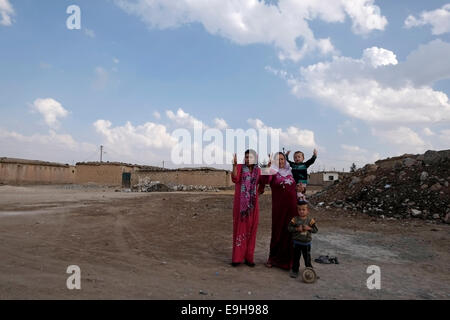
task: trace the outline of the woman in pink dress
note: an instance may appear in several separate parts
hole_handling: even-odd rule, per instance
[[[254,268],[254,254],[259,216],[258,193],[264,193],[264,184],[261,180],[261,171],[257,164],[257,155],[255,151],[248,149],[245,153],[245,164],[237,164],[237,157],[235,153],[234,158],[232,176],[232,180],[235,184],[235,189],[233,211],[233,240],[232,265],[236,266],[243,262],[249,266]]]
[[[296,184],[289,165],[286,160],[285,155],[280,151],[275,157],[273,164],[271,166],[271,174],[268,178],[272,193],[272,231],[269,257],[266,266],[269,267],[275,266],[283,269],[290,270],[293,255],[291,241],[291,236],[288,230],[288,225],[292,218],[297,215],[297,203]]]

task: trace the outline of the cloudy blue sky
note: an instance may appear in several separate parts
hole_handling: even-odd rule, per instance
[[[176,142],[172,134],[176,128],[190,129],[196,120],[208,128],[228,129],[270,128],[279,130],[282,148],[304,151],[308,158],[316,147],[320,155],[312,170],[327,169],[348,170],[353,161],[359,167],[385,157],[450,148],[450,2],[433,0],[290,0],[268,1],[246,0],[108,0],[86,1],[41,0],[0,0],[0,156],[14,157],[71,163],[99,159],[99,145],[105,145],[104,160],[130,162],[142,164],[174,166],[171,162],[171,151]],[[81,11],[81,29],[68,30],[66,22],[70,15],[66,11],[70,5],[78,5]]]

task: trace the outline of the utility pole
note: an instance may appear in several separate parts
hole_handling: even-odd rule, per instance
[[[163,170],[164,168],[164,164],[165,164],[163,160],[162,162],[163,166]]]
[[[102,161],[103,149],[103,145],[101,145],[100,148],[100,164]]]

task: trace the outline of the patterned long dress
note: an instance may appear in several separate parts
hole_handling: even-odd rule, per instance
[[[245,165],[238,164],[237,167],[237,172],[236,177],[232,177],[232,180],[235,184],[235,188],[233,210],[233,239],[232,262],[235,263],[241,263],[245,260],[250,263],[254,263],[254,253],[256,241],[256,237],[259,219],[258,190],[261,186],[260,183],[261,173],[260,168],[256,167],[252,170],[258,170],[252,174]],[[245,188],[245,179],[256,179],[253,184],[256,190],[250,190],[253,192],[254,196],[252,203],[252,209],[244,213],[241,211],[241,193],[247,191]],[[265,186],[262,183],[262,188]]]

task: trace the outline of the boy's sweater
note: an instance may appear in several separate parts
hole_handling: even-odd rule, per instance
[[[305,184],[307,184],[308,180],[308,175],[307,170],[315,161],[317,157],[314,154],[308,161],[300,163],[297,163],[293,162],[288,159],[287,160],[291,167],[294,179],[296,183],[297,184],[301,182]]]
[[[288,230],[292,235],[292,239],[296,241],[304,243],[308,243],[312,241],[312,233],[317,233],[318,229],[316,225],[315,220],[309,217],[305,219],[300,218],[300,216],[295,216],[290,222],[288,226]],[[310,226],[313,230],[300,232],[295,229],[301,225],[308,226]]]

